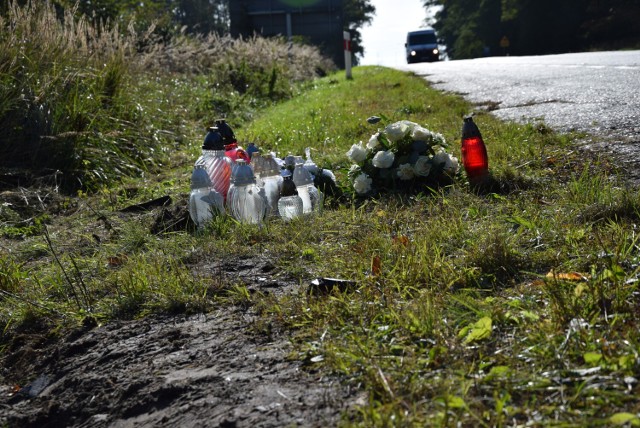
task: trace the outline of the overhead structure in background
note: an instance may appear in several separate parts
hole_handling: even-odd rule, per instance
[[[230,32],[232,36],[250,37],[256,34],[266,37],[281,36],[285,37],[290,41],[297,39],[318,46],[322,53],[332,59],[338,66],[342,67],[346,66],[343,51],[343,37],[344,21],[343,0],[234,0],[229,3],[230,23]]]

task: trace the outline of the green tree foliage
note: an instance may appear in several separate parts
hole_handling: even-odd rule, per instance
[[[179,23],[185,27],[189,33],[193,33],[208,34],[214,32],[220,34],[228,32],[228,9],[226,0],[174,0],[177,5],[175,12],[175,16]]]
[[[449,56],[455,59],[479,57],[485,55],[500,55],[507,54],[524,55],[558,53],[587,50],[597,48],[639,47],[640,43],[640,27],[636,24],[640,18],[640,3],[636,0],[499,0],[424,0],[425,8],[438,7],[434,27],[447,47]]]
[[[155,33],[167,38],[176,33],[183,32],[190,34],[207,34],[211,33],[224,34],[229,30],[229,0],[147,0],[143,2],[138,0],[94,0],[77,2],[77,0],[52,0],[60,12],[77,7],[77,11],[95,22],[118,22],[121,28],[126,28],[130,22],[134,23],[135,29],[139,32],[145,31],[153,25],[155,29]],[[343,0],[343,16],[345,28],[350,31],[352,42],[352,51],[356,57],[364,53],[360,29],[364,25],[371,22],[375,13],[375,8],[370,0]],[[25,3],[29,0],[21,0]]]
[[[208,34],[213,32],[222,34],[228,31],[228,0],[147,0],[143,2],[136,0],[95,0],[78,2],[74,0],[55,0],[54,2],[60,11],[75,8],[78,12],[88,17],[95,22],[119,22],[122,28],[127,28],[128,22],[133,22],[137,31],[144,31],[153,25],[157,33],[166,37],[177,32],[184,31],[191,34]]]
[[[611,49],[624,48],[640,48],[640,1],[636,0],[590,0],[586,9],[585,19],[582,26],[582,36],[589,47]]]
[[[375,14],[375,7],[372,5],[370,0],[344,0],[344,19],[345,25],[349,30],[351,34],[352,46],[352,51],[354,55],[360,55],[364,54],[364,49],[362,45],[362,39],[360,31],[363,25],[371,23],[372,20]]]

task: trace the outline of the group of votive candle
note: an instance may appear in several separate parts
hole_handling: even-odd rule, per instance
[[[189,212],[192,219],[199,227],[204,227],[206,223],[216,216],[228,214],[240,222],[255,224],[259,224],[269,217],[279,217],[287,221],[303,215],[319,212],[322,205],[322,193],[315,187],[313,174],[317,173],[319,167],[311,160],[309,148],[306,152],[306,161],[300,156],[288,155],[283,161],[271,153],[262,155],[254,144],[249,144],[246,150],[239,146],[232,129],[224,120],[217,120],[215,126],[209,128],[202,147],[202,153],[195,163],[191,179],[191,190],[189,202]]]

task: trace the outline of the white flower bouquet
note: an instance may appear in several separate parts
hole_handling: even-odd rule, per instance
[[[435,186],[449,183],[459,170],[458,159],[446,152],[447,144],[443,136],[411,121],[403,120],[388,125],[374,134],[365,145],[362,141],[353,145],[346,155],[352,163],[348,176],[356,193],[361,196],[385,190],[405,190]],[[369,118],[370,122],[376,123],[377,118]]]

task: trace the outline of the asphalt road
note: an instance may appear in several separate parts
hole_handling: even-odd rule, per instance
[[[561,132],[576,130],[585,132],[592,136],[589,144],[616,154],[623,154],[635,167],[640,166],[640,51],[597,52],[540,56],[514,57],[496,57],[406,65],[402,68],[425,77],[435,88],[461,94],[470,101],[490,109],[500,118],[522,122],[544,121],[547,125]]]

